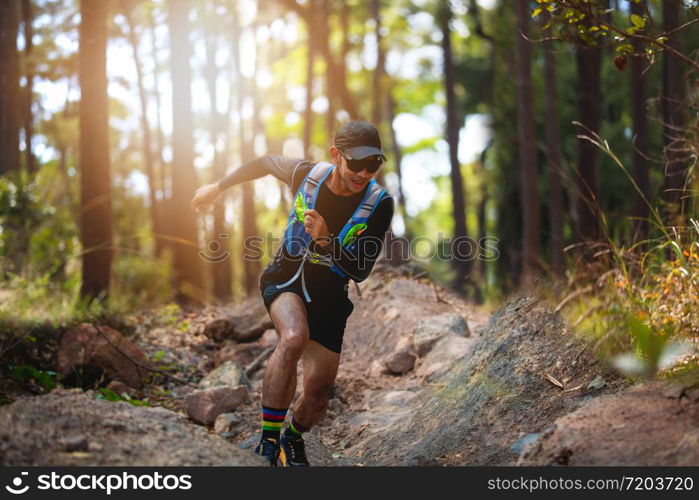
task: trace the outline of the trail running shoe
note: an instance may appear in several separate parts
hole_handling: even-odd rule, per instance
[[[263,438],[255,449],[255,453],[263,457],[270,462],[270,466],[277,466],[277,462],[280,452],[280,445],[276,439],[268,438]]]
[[[300,466],[308,467],[309,465],[305,452],[304,438],[300,437],[289,436],[282,432],[280,442],[279,460],[281,466],[287,467]]]

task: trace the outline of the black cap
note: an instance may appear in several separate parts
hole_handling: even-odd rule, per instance
[[[372,156],[379,156],[386,162],[386,158],[381,149],[381,141],[377,129],[371,124],[365,121],[357,120],[342,125],[337,131],[335,137],[335,146],[347,151],[353,159],[363,159]]]

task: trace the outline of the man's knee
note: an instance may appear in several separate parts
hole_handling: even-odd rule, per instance
[[[294,328],[283,331],[277,349],[280,349],[282,356],[296,359],[300,358],[309,340],[309,334],[307,330],[300,328]]]

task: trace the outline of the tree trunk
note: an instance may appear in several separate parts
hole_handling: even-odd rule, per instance
[[[0,175],[20,170],[19,143],[19,130],[20,126],[19,111],[20,94],[19,83],[19,63],[17,49],[17,38],[19,27],[19,0],[2,0],[0,4],[0,152]]]
[[[372,78],[372,123],[380,132],[382,129],[382,122],[385,112],[385,94],[384,89],[386,77],[386,57],[383,45],[381,30],[381,10],[380,0],[371,0],[371,12],[375,22],[375,36],[377,48],[377,57],[376,66]],[[377,176],[377,180],[381,185],[385,184],[384,175],[384,169],[381,169]]]
[[[563,235],[563,222],[564,218],[563,193],[561,182],[561,171],[563,164],[563,157],[561,151],[560,127],[558,107],[558,94],[555,65],[555,56],[552,40],[545,40],[544,45],[544,93],[546,146],[548,161],[549,189],[550,256],[553,273],[558,277],[562,277],[564,272]]]
[[[440,14],[439,19],[442,36],[443,61],[445,78],[444,82],[446,98],[446,131],[451,169],[451,183],[454,225],[454,238],[451,249],[453,265],[456,273],[454,285],[457,290],[465,290],[470,271],[472,254],[468,255],[464,253],[465,246],[464,241],[467,237],[464,188],[458,157],[459,127],[456,111],[455,81],[449,25],[451,14],[447,3]]]
[[[247,182],[241,185],[242,195],[241,199],[242,227],[242,249],[244,274],[243,279],[244,288],[247,294],[252,294],[259,286],[258,262],[245,257],[246,240],[257,233],[255,218],[254,193],[253,183]],[[254,99],[250,86],[243,76],[241,68],[240,39],[240,29],[237,19],[233,30],[237,41],[233,53],[235,58],[234,65],[236,74],[237,98],[237,110],[240,118],[239,135],[239,145],[241,157],[241,163],[245,164],[253,159],[255,131],[251,130],[250,136],[246,138],[245,127],[242,117],[242,109],[244,100],[249,97]],[[257,113],[257,109],[253,109],[253,114]]]
[[[383,109],[384,103],[383,94],[383,82],[386,73],[385,64],[385,53],[383,49],[381,29],[380,0],[370,0],[371,12],[375,22],[375,34],[377,49],[377,57],[376,66],[372,76],[372,122],[375,127],[379,128],[383,117]]]
[[[304,118],[303,143],[304,157],[310,159],[310,148],[312,139],[313,119],[313,111],[312,107],[313,99],[314,67],[315,51],[314,47],[316,42],[314,38],[313,31],[309,29],[307,32],[307,52],[306,95]],[[311,16],[315,11],[315,0],[310,0]]]
[[[134,5],[131,1],[124,4],[124,15],[127,22],[128,30],[128,37],[132,50],[136,73],[136,78],[141,109],[141,118],[140,116],[142,135],[142,153],[149,185],[149,200],[152,231],[155,245],[154,252],[156,256],[160,255],[162,251],[162,236],[159,224],[159,206],[156,194],[156,183],[152,148],[151,131],[147,116],[148,110],[146,92],[143,81],[143,71],[138,47],[139,45],[133,22],[132,11]]]
[[[24,48],[25,60],[25,75],[26,79],[25,92],[24,119],[24,129],[25,157],[27,171],[31,174],[36,173],[36,162],[33,153],[33,114],[32,110],[33,100],[34,65],[32,57],[33,41],[33,9],[31,0],[22,0],[22,14],[24,26],[25,50]]]
[[[337,94],[337,88],[335,84],[336,76],[333,60],[328,41],[330,35],[329,22],[331,11],[330,0],[321,0],[323,16],[318,16],[311,13],[313,23],[309,27],[310,30],[320,30],[318,38],[320,45],[321,53],[325,61],[325,79],[326,95],[328,107],[326,111],[326,122],[327,144],[332,144],[334,139],[335,123],[335,104],[338,99]]]
[[[634,179],[644,197],[634,190],[634,202],[632,211],[634,232],[634,240],[639,241],[647,239],[648,233],[648,224],[649,208],[643,198],[649,199],[649,166],[647,158],[649,151],[649,145],[648,126],[645,108],[647,90],[646,73],[648,65],[646,57],[632,57],[630,68],[631,106],[633,129],[633,148],[632,165]],[[646,12],[645,0],[638,3],[630,2],[631,13],[642,17]],[[633,40],[634,53],[640,53],[645,49],[645,45],[637,40]]]
[[[153,95],[155,102],[156,113],[155,133],[156,145],[155,158],[157,166],[157,177],[161,196],[158,201],[158,227],[161,235],[160,246],[155,248],[161,258],[166,249],[172,249],[172,225],[171,218],[166,216],[170,213],[168,201],[171,197],[171,170],[163,157],[165,143],[161,120],[161,104],[159,88],[160,76],[159,60],[155,32],[155,22],[153,18],[153,12],[148,10],[148,22],[151,34],[151,55],[153,62]]]
[[[665,178],[665,200],[674,206],[673,211],[677,213],[682,213],[681,199],[684,189],[684,184],[687,173],[688,146],[684,137],[686,124],[685,107],[685,70],[681,63],[673,56],[665,52],[663,56],[662,79],[662,93],[661,104],[664,128]],[[663,0],[663,28],[666,33],[671,32],[680,26],[682,15],[682,2],[675,0]],[[681,52],[681,31],[668,35],[668,40],[664,43]]]
[[[211,112],[210,121],[210,140],[214,147],[213,176],[217,180],[225,176],[225,151],[221,151],[227,141],[227,137],[222,127],[224,120],[217,110],[216,87],[216,82],[218,71],[215,60],[218,32],[213,35],[206,38],[207,65],[205,73],[209,97],[209,104]],[[229,300],[232,296],[232,284],[231,261],[229,257],[221,260],[216,259],[207,264],[211,272],[213,288],[213,295],[217,298],[224,301]],[[225,204],[223,198],[214,205],[213,220],[213,233],[210,240],[216,242],[216,255],[221,256],[230,255],[229,248],[230,239],[225,227]]]
[[[517,56],[516,61],[517,77],[516,82],[519,159],[522,185],[522,205],[523,227],[521,285],[526,286],[531,284],[539,269],[540,249],[539,239],[540,235],[540,210],[539,203],[537,157],[533,103],[533,97],[531,75],[531,46],[528,40],[528,23],[529,15],[526,2],[515,2],[518,28],[520,32],[517,37]]]
[[[188,15],[190,3],[185,0],[169,0],[169,25],[171,44],[171,57],[173,125],[172,147],[173,151],[172,180],[172,216],[175,223],[173,228],[175,277],[176,297],[179,302],[200,302],[203,298],[204,287],[199,249],[195,214],[190,205],[195,189],[198,183],[193,164],[193,130],[191,104],[191,81],[189,27]]]
[[[583,241],[594,241],[599,235],[598,217],[598,194],[596,169],[597,155],[597,147],[585,139],[577,139],[578,151],[577,166],[579,189],[576,205],[577,225],[577,235]],[[595,47],[588,47],[581,41],[576,50],[576,57],[578,80],[578,121],[591,131],[597,133],[599,132],[601,94],[600,90],[601,50]],[[590,132],[584,129],[579,132],[586,135]]]
[[[107,298],[109,291],[112,255],[111,182],[108,133],[108,109],[106,63],[108,2],[82,0],[80,5],[81,19],[80,27],[79,74],[81,91],[80,112],[81,227],[81,237],[83,249],[81,297],[91,300]]]

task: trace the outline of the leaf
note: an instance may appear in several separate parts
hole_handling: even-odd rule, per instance
[[[640,29],[644,28],[646,24],[646,22],[644,18],[636,14],[632,14],[630,17],[632,24],[636,27]]]
[[[164,356],[165,355],[165,351],[163,350],[158,350],[152,355],[151,360],[154,362],[160,361]]]
[[[108,401],[114,402],[115,401],[121,401],[123,398],[118,394],[114,391],[108,388],[104,387],[99,389],[99,392],[102,397],[99,399],[104,399]]]
[[[535,8],[532,13],[532,18],[535,18],[539,16],[542,10],[541,8]]]
[[[622,44],[616,47],[615,51],[618,52],[629,53],[633,52],[633,47],[632,45],[627,43],[628,44]]]

